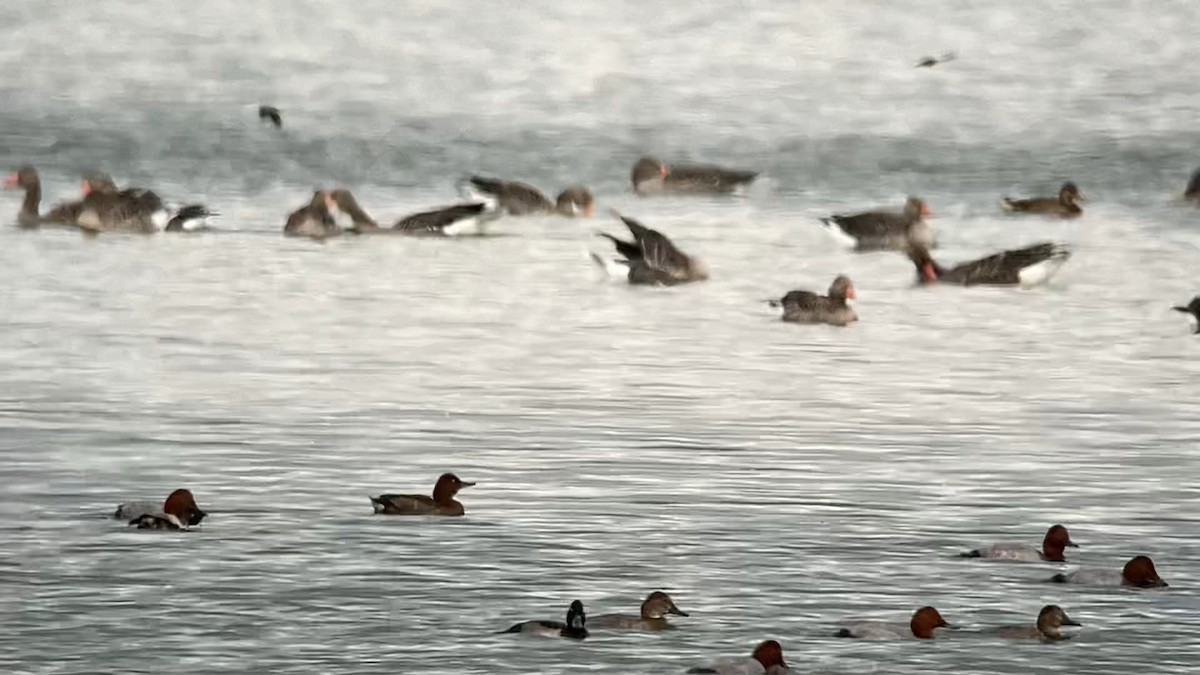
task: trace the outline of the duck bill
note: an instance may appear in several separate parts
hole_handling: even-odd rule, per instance
[[[1083,627],[1080,623],[1071,619],[1065,619],[1060,625],[1064,626]]]
[[[460,486],[463,487],[471,487],[476,485],[476,482],[474,482],[460,481]]]
[[[685,617],[691,616],[686,612],[684,611],[673,605],[672,605],[668,611],[668,615],[669,614]]]
[[[853,300],[857,300],[857,295],[855,289],[851,287],[847,289],[846,295],[846,299]]]
[[[1066,547],[1079,548],[1079,545],[1075,543],[1072,541],[1068,541],[1064,544]]]
[[[5,189],[13,189],[17,187],[19,183],[19,174],[15,172],[5,177],[3,184]]]

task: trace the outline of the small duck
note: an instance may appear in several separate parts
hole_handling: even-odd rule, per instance
[[[931,639],[935,637],[934,630],[938,628],[956,629],[956,627],[947,623],[935,608],[927,606],[917,610],[908,623],[880,621],[861,621],[852,623],[840,628],[834,637],[876,640],[899,639]]]
[[[960,557],[1020,561],[1042,561],[1065,562],[1064,551],[1066,547],[1079,547],[1071,539],[1066,527],[1059,523],[1050,527],[1045,536],[1040,550],[1030,545],[999,543],[962,553]]]
[[[1036,198],[1015,200],[1007,197],[1003,197],[1002,208],[1006,211],[1012,213],[1032,213],[1056,216],[1063,219],[1076,218],[1083,213],[1080,203],[1086,201],[1076,185],[1072,182],[1066,182],[1061,187],[1057,198]]]
[[[1067,244],[1044,242],[1024,248],[1005,251],[979,259],[958,264],[950,268],[943,267],[933,259],[927,248],[920,246],[909,247],[907,254],[918,272],[918,283],[923,285],[946,283],[966,286],[985,285],[1018,285],[1027,288],[1045,283],[1056,274],[1072,254]]]
[[[325,190],[315,190],[308,204],[289,214],[283,232],[285,236],[307,237],[315,239],[323,239],[340,234],[341,229],[334,218],[338,213],[338,207],[333,191]]]
[[[904,250],[914,245],[933,247],[935,243],[932,230],[923,218],[931,216],[931,212],[925,201],[910,195],[900,213],[877,210],[848,215],[833,215],[820,220],[830,235],[857,251]]]
[[[631,173],[631,179],[635,193],[642,196],[658,194],[731,194],[743,188],[754,181],[759,174],[751,171],[731,170],[709,165],[668,165],[654,158],[643,157],[635,163]]]
[[[584,640],[589,634],[586,625],[586,617],[583,604],[580,600],[574,600],[568,609],[565,623],[561,622],[545,620],[535,620],[520,622],[501,632],[501,634],[516,633],[529,633],[539,635]]]
[[[998,632],[1000,637],[1011,639],[1031,639],[1047,641],[1057,641],[1064,640],[1070,637],[1062,634],[1060,628],[1064,626],[1082,626],[1069,617],[1063,609],[1056,605],[1046,605],[1040,612],[1037,618],[1036,625],[1018,625],[999,627]]]
[[[591,628],[649,631],[655,631],[673,628],[665,616],[673,615],[686,617],[690,614],[679,609],[667,593],[660,591],[651,592],[641,605],[639,616],[620,614],[608,614],[591,617]]]
[[[164,229],[165,232],[197,232],[209,230],[208,219],[219,214],[210,210],[202,204],[192,204],[181,207],[171,218]]]
[[[1200,334],[1200,296],[1195,296],[1187,306],[1176,306],[1172,308],[1176,311],[1189,315],[1189,322],[1193,327],[1193,333]]]
[[[387,515],[414,515],[461,516],[465,515],[465,507],[454,498],[460,490],[466,487],[474,486],[475,482],[465,482],[452,473],[445,473],[439,477],[433,489],[432,497],[412,494],[385,494],[378,497],[370,497],[375,513]]]
[[[471,175],[461,187],[471,200],[494,201],[499,209],[513,216],[553,213],[568,217],[592,217],[594,213],[594,199],[587,187],[577,186],[568,187],[559,194],[555,202],[551,202],[541,191],[525,183]]]
[[[126,521],[129,526],[136,525],[138,529],[152,529],[185,530],[200,524],[207,514],[199,508],[192,493],[186,489],[177,489],[170,494],[165,501],[160,504],[146,501],[121,503],[112,517]]]
[[[785,675],[792,672],[784,660],[780,643],[774,640],[767,640],[760,643],[754,650],[749,658],[731,659],[723,659],[711,665],[689,669],[686,673],[693,674],[720,675]]]
[[[271,123],[276,129],[281,129],[283,124],[282,119],[281,112],[277,107],[265,105],[261,105],[258,109],[258,116],[261,121]]]
[[[607,259],[592,253],[592,260],[610,275],[616,277],[624,276],[631,285],[662,285],[669,286],[708,279],[708,268],[701,259],[683,253],[664,235],[643,225],[635,220],[613,212],[629,229],[634,238],[633,242],[625,241],[606,233],[598,233],[611,241],[622,258],[618,259]]]
[[[1119,573],[1114,570],[1084,569],[1064,574],[1055,574],[1049,581],[1057,583],[1073,583],[1093,585],[1119,586],[1135,588],[1165,588],[1169,585],[1159,577],[1153,562],[1149,557],[1139,555],[1130,560]]]
[[[856,299],[856,292],[850,279],[845,276],[837,276],[831,285],[826,296],[821,296],[809,291],[795,290],[789,292],[779,300],[772,300],[768,303],[773,307],[782,307],[784,311],[782,321],[810,324],[828,324],[838,326],[845,326],[858,320],[856,313],[848,304],[847,300]]]

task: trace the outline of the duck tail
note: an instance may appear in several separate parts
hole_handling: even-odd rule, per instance
[[[496,632],[496,634],[507,634],[518,633],[522,632],[522,624],[518,623],[505,630]]]
[[[832,637],[839,638],[852,638],[855,636],[851,630],[844,628],[840,628]]]
[[[1051,577],[1049,581],[1053,583],[1067,583],[1067,578],[1066,574],[1058,573]]]
[[[971,551],[963,552],[959,554],[959,558],[981,558],[982,554],[980,550],[973,550]]]
[[[1015,212],[1017,208],[1014,200],[1006,196],[1002,198],[1000,205],[1002,210],[1006,212]]]
[[[386,509],[386,504],[378,498],[369,496],[371,502],[375,513],[383,513]]]

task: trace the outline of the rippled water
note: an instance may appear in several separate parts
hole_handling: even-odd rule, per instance
[[[73,193],[79,169],[98,167],[178,201],[199,199],[221,210],[220,234],[83,239],[71,232],[0,230],[0,671],[26,673],[672,673],[775,637],[800,672],[1182,673],[1200,658],[1195,569],[1200,553],[1196,339],[1171,307],[1195,294],[1199,214],[1170,201],[1196,164],[1200,4],[1063,2],[1017,9],[1002,2],[825,3],[808,9],[767,2],[660,3],[276,2],[9,2],[0,4],[0,168],[37,164],[50,202]],[[583,252],[612,221],[506,220],[500,237],[463,241],[348,239],[321,245],[278,237],[285,216],[317,185],[349,185],[382,221],[455,199],[454,180],[470,171],[526,179],[550,191],[576,181],[592,185],[602,203],[643,219],[710,263],[712,281],[683,289],[633,289],[598,279]],[[818,229],[817,215],[901,201],[906,193],[921,193],[935,209],[946,261],[1047,238],[1071,242],[1077,254],[1051,286],[1033,291],[912,288],[912,268],[900,255],[844,253]],[[1069,525],[1083,565],[1116,568],[1135,553],[1151,555],[1172,588],[1152,593],[1045,585],[1058,566],[987,564],[953,558],[956,552],[996,538],[1037,543],[1051,522]],[[560,618],[573,597],[595,612],[628,611],[659,587],[692,614],[666,635],[597,634],[583,644],[494,634],[519,619]],[[765,176],[743,199],[638,200],[627,192],[628,167],[642,152],[764,170]],[[855,279],[861,323],[845,330],[784,325],[761,301],[795,287],[824,289],[837,272]],[[104,516],[123,499],[154,498],[190,486],[211,518],[191,535],[131,531]],[[371,517],[367,494],[425,491],[446,470],[480,483],[462,494],[469,516],[458,521]],[[857,643],[828,637],[843,618],[903,618],[928,603],[965,629],[933,643]],[[1011,220],[997,212],[999,195],[1048,193],[1069,177],[1092,199],[1079,221]],[[1032,618],[1052,601],[1085,625],[1077,639],[1058,645],[1004,643],[971,631]],[[281,134],[255,119],[260,102],[285,110]],[[960,60],[929,70],[911,68],[918,57],[953,50]],[[19,196],[3,194],[0,206],[14,221]]]

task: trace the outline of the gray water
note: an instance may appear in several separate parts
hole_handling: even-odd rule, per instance
[[[218,234],[140,238],[0,228],[0,671],[19,673],[675,673],[775,637],[800,673],[1179,673],[1200,660],[1196,565],[1200,556],[1197,341],[1173,306],[1195,294],[1200,214],[1171,201],[1196,164],[1200,4],[1193,2],[970,2],[711,3],[235,2],[8,2],[0,5],[0,169],[36,164],[50,202],[76,194],[79,170],[98,167],[177,202],[200,200],[221,211]],[[502,220],[499,237],[459,241],[344,239],[322,245],[279,237],[284,218],[318,185],[347,185],[381,221],[455,200],[454,180],[472,172],[524,179],[551,191],[583,181],[601,201],[664,231],[713,269],[707,284],[642,290],[600,279],[584,254],[617,221]],[[898,254],[855,255],[838,248],[815,223],[825,213],[899,203],[911,192],[931,203],[948,262],[1049,238],[1071,243],[1076,254],[1052,284],[1038,290],[913,288],[911,265]],[[1152,555],[1170,590],[1139,592],[1043,584],[1070,566],[956,560],[955,553],[995,539],[1037,543],[1052,522],[1068,524],[1084,567],[1117,567],[1134,554]],[[493,634],[520,619],[559,619],[575,597],[593,612],[630,611],[652,589],[666,589],[691,616],[661,635],[598,633],[583,643]],[[765,174],[743,199],[639,200],[627,190],[628,168],[641,153],[758,169]],[[838,272],[855,279],[861,323],[846,329],[784,325],[762,301],[792,288],[824,289]],[[211,517],[190,534],[132,531],[105,516],[124,499],[160,499],[176,487],[190,487]],[[479,483],[462,494],[466,519],[372,518],[367,494],[426,491],[444,470]],[[858,643],[828,637],[845,618],[904,619],[925,603],[965,629],[934,642]],[[1000,194],[1046,194],[1073,178],[1091,200],[1077,222],[1006,218],[996,207]],[[1012,644],[971,633],[998,624],[1029,621],[1052,601],[1086,626],[1068,644]],[[282,133],[257,121],[260,102],[284,109]],[[930,70],[912,68],[919,56],[949,51],[961,58]],[[20,196],[3,193],[0,208],[13,223]]]

